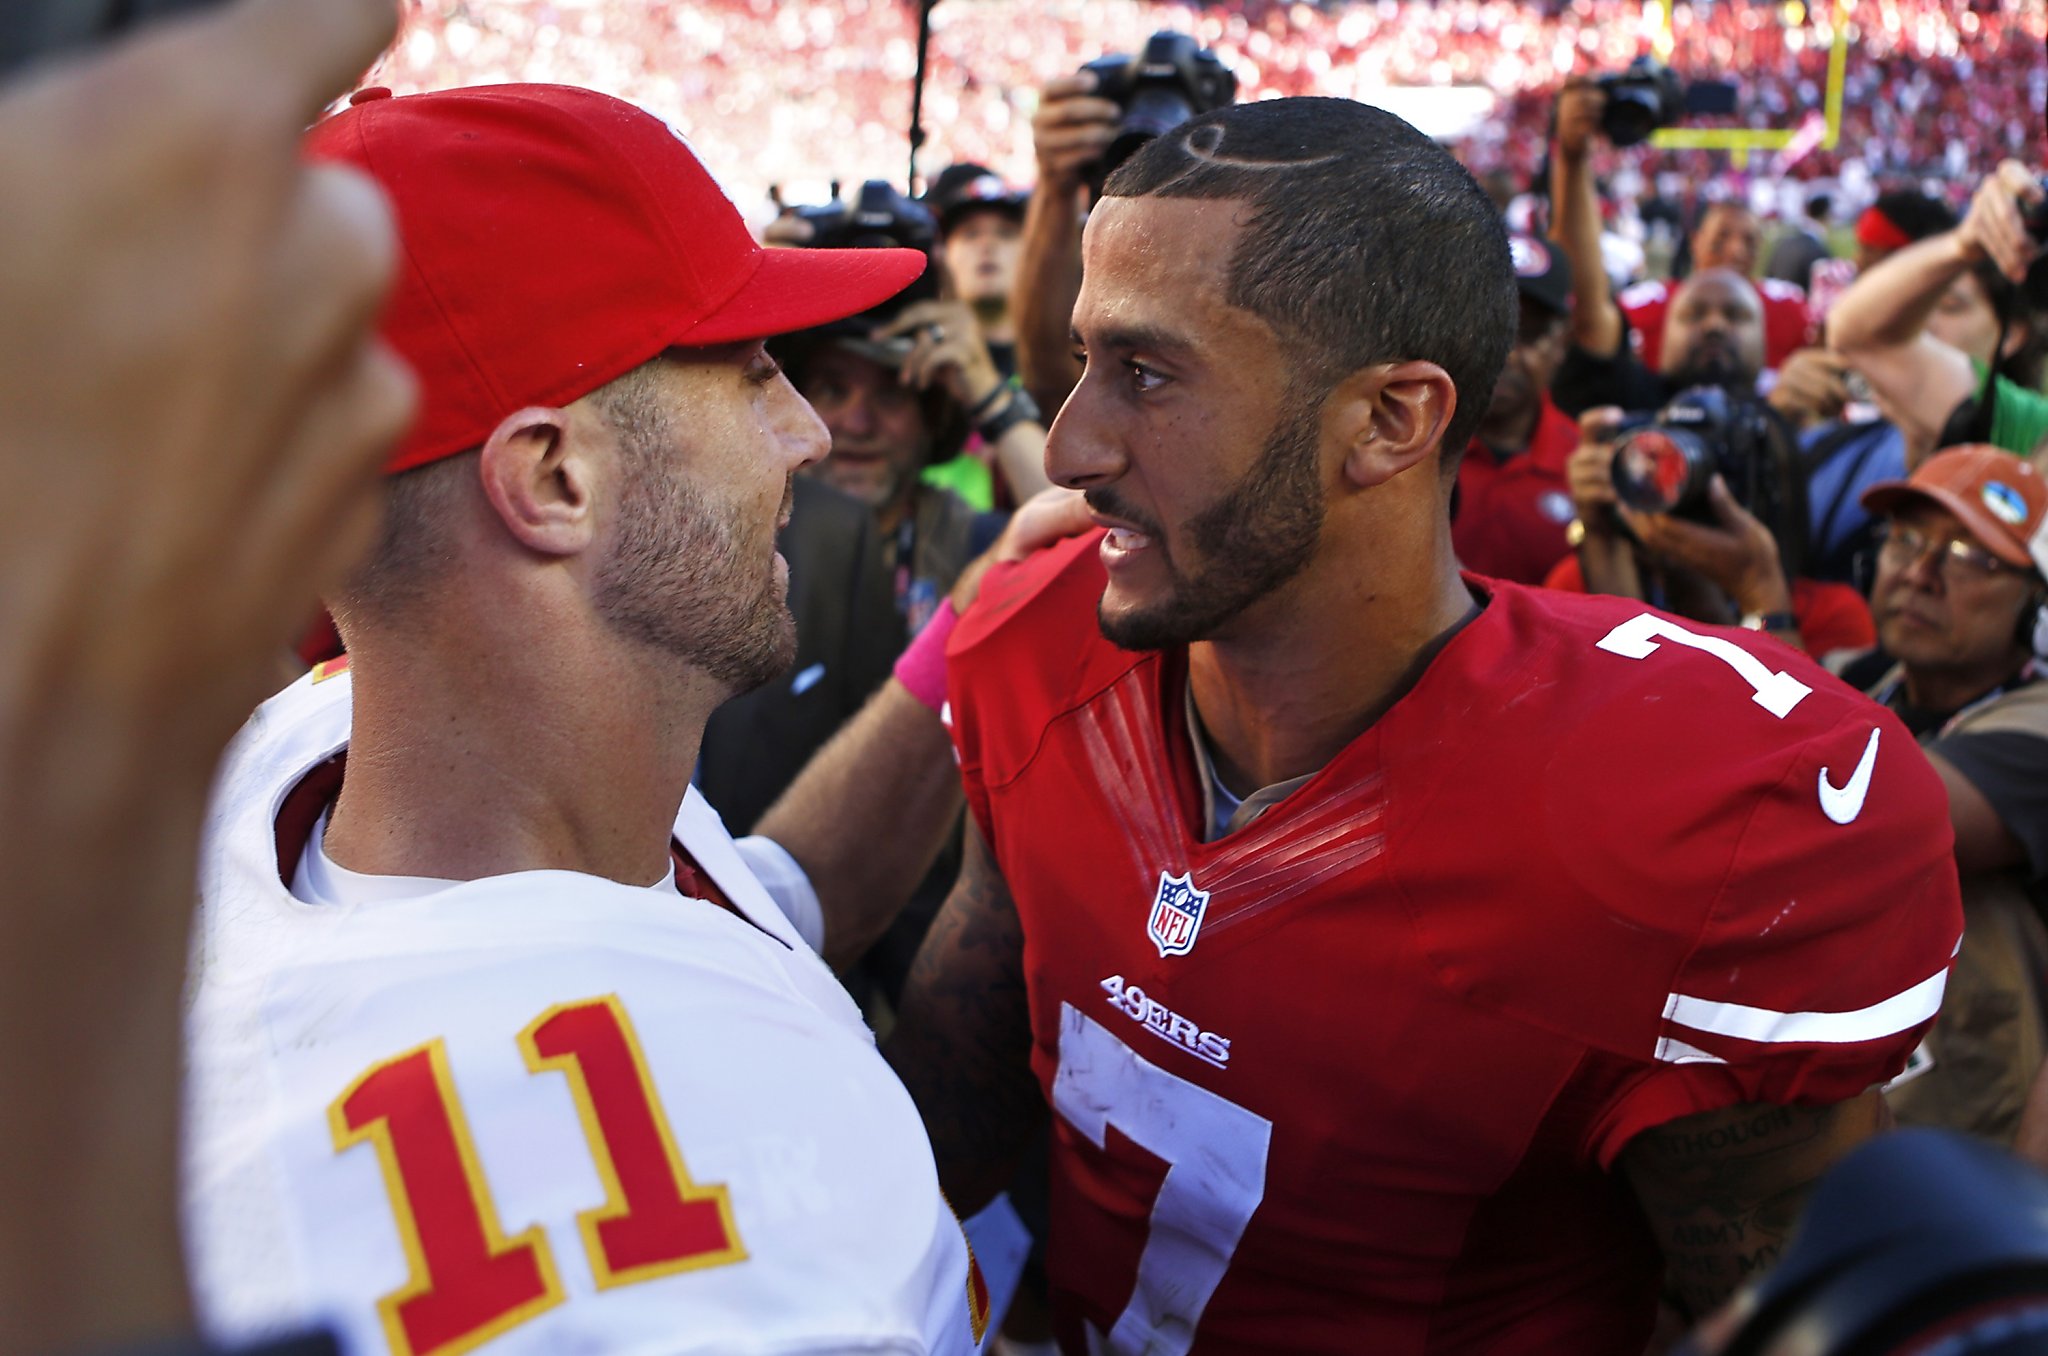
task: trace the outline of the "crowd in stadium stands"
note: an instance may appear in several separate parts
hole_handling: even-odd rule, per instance
[[[928,131],[927,172],[954,160],[987,164],[1017,183],[1030,179],[1029,116],[1041,83],[1105,52],[1136,51],[1155,28],[1175,27],[1195,34],[1239,75],[1241,99],[1321,92],[1363,98],[1386,86],[1480,85],[1502,98],[1494,115],[1471,132],[1462,157],[1478,170],[1501,165],[1526,179],[1542,161],[1551,89],[1571,74],[1615,70],[1656,43],[1656,26],[1637,0],[1526,4],[1513,0],[1388,0],[1344,6],[1249,0],[1200,6],[1097,0],[1047,5],[1030,0],[952,0],[934,7],[923,122]],[[915,59],[916,7],[894,0],[730,0],[700,5],[661,0],[515,0],[486,6],[454,0],[410,0],[405,36],[378,76],[402,92],[511,78],[559,80],[613,90],[682,123],[697,145],[749,196],[781,183],[815,194],[834,178],[903,177]],[[2048,10],[2019,0],[1967,5],[1955,0],[1853,0],[1841,144],[1806,156],[1790,172],[1802,180],[1847,177],[1859,186],[1906,177],[1957,175],[1974,163],[2027,148],[2048,95]],[[1738,79],[1743,126],[1794,127],[1822,105],[1832,33],[1828,2],[1679,7],[1672,18],[1670,60],[1684,74]],[[1718,153],[1640,151],[1604,154],[1595,169],[1699,179],[1725,162]]]

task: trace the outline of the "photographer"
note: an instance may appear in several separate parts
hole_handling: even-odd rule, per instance
[[[2048,482],[2027,462],[1984,445],[1943,450],[1905,479],[1876,485],[1862,498],[1882,522],[1872,603],[1881,649],[1831,662],[1844,679],[1891,708],[1917,738],[1948,789],[1965,916],[1964,942],[1952,969],[1940,1019],[1924,1044],[1932,1066],[1893,1089],[1888,1099],[1901,1122],[1959,1129],[2011,1144],[2031,1081],[2044,1056],[2043,975],[2048,972],[2048,936],[2036,908],[2048,879],[2048,684],[2040,683],[2035,652],[2037,625],[2048,589],[2032,542],[2048,516]]]
[[[972,426],[1007,460],[1010,447],[1042,460],[1044,429],[1028,396],[1002,381],[965,303],[926,299],[886,305],[845,324],[803,332],[775,345],[776,355],[832,435],[832,454],[808,473],[865,504],[873,514],[894,583],[895,608],[912,635],[928,619],[966,563],[993,541],[1001,521],[977,512],[949,490],[922,481],[922,470],[958,451]]]
[[[1029,195],[1011,190],[997,175],[978,165],[958,164],[940,173],[926,201],[936,217],[938,254],[953,293],[969,307],[997,374],[1006,382],[1017,376],[1016,327],[1009,310],[1021,249],[1022,223]],[[956,456],[926,468],[924,479],[951,490],[982,511],[1020,503],[1048,486],[1038,446],[1021,439],[1014,443],[1007,458],[999,458],[998,450],[976,440]]]
[[[1001,380],[966,302],[898,298],[850,321],[799,333],[772,346],[797,389],[816,411],[831,436],[831,455],[805,472],[864,504],[872,515],[895,605],[888,641],[897,650],[932,618],[968,564],[994,541],[1004,522],[1000,514],[979,512],[950,490],[922,480],[922,469],[960,449],[972,424],[1006,461],[1015,453],[1042,465],[1045,431],[1028,394]],[[958,862],[949,847],[900,918],[863,964],[866,973],[891,999]]]
[[[1044,410],[1057,410],[1079,379],[1082,368],[1073,353],[1069,323],[1081,282],[1081,228],[1092,198],[1086,174],[1115,140],[1123,109],[1117,102],[1096,95],[1098,76],[1087,69],[1050,80],[1041,90],[1031,124],[1038,179],[1026,210],[1022,249],[1009,309],[1016,328],[1018,371],[1025,387]]]
[[[2041,241],[2028,233],[2027,217],[2040,212],[2045,196],[2033,173],[2016,161],[2007,161],[1982,181],[1960,226],[1899,250],[1857,279],[1829,313],[1830,342],[1865,379],[1912,444],[1930,445],[1987,414],[1989,427],[1976,429],[1994,445],[2022,456],[2048,435],[2048,398],[2032,387],[2039,377],[2040,355],[2035,320],[2022,287],[2041,252]],[[1947,343],[1932,332],[1936,314],[1945,315],[1951,328]],[[1976,403],[1988,397],[1993,407],[1987,412]],[[2037,287],[2044,270],[2033,269]]]
[[[1558,407],[1575,416],[1595,406],[1613,405],[1632,410],[1658,409],[1679,392],[1697,386],[1716,386],[1737,397],[1753,397],[1761,367],[1763,347],[1762,304],[1758,293],[1747,279],[1726,269],[1697,273],[1680,287],[1665,319],[1659,366],[1653,370],[1628,350],[1618,313],[1608,308],[1611,348],[1591,348],[1584,336],[1599,327],[1584,320],[1588,290],[1574,262],[1573,338],[1551,386]],[[1592,285],[1604,297],[1604,280]]]
[[[1082,228],[1103,177],[1143,142],[1198,114],[1228,105],[1235,97],[1236,79],[1217,57],[1185,34],[1161,30],[1150,37],[1141,55],[1105,56],[1071,75],[1053,78],[1042,87],[1031,123],[1038,178],[1025,218],[1023,251],[1010,306],[1018,330],[1018,369],[1024,386],[1044,410],[1057,411],[1080,379],[1082,368],[1072,349],[1070,321],[1080,288]]]
[[[1596,80],[1573,80],[1558,93],[1551,156],[1552,238],[1565,250],[1574,272],[1573,345],[1598,363],[1618,362],[1637,350],[1641,366],[1654,373],[1672,370],[1667,318],[1682,305],[1683,287],[1662,280],[1639,284],[1617,300],[1600,265],[1600,205],[1589,157],[1609,112],[1609,95]],[[1738,202],[1710,204],[1697,223],[1692,242],[1693,278],[1721,269],[1748,281],[1756,263],[1761,231],[1752,212]],[[1756,292],[1758,315],[1757,369],[1772,368],[1806,341],[1808,329],[1804,293],[1789,284],[1774,282]],[[1566,396],[1561,373],[1558,403],[1571,414],[1604,403],[1628,403],[1593,393],[1580,402]]]
[[[1933,439],[1924,437],[1910,449],[1900,426],[1886,415],[1882,400],[1835,350],[1821,347],[1799,351],[1781,368],[1779,381],[1770,394],[1770,404],[1800,428],[1810,516],[1810,571],[1816,578],[1849,582],[1866,589],[1875,522],[1860,502],[1861,493],[1881,481],[1903,478],[1933,451]],[[1868,271],[1896,250],[1955,226],[1956,216],[1935,199],[1914,191],[1896,191],[1883,195],[1857,219],[1855,260],[1830,260],[1821,268],[1834,275],[1832,280],[1817,272],[1812,297],[1817,318],[1861,271]],[[1942,307],[1929,320],[1930,333],[1956,344],[1975,323],[1968,311]]]
[[[1868,609],[1852,587],[1804,578],[1805,524],[1795,459],[1778,439],[1769,439],[1770,464],[1757,472],[1776,508],[1768,522],[1740,504],[1723,476],[1715,473],[1693,514],[1639,512],[1626,506],[1616,488],[1614,467],[1622,412],[1611,407],[1590,410],[1581,418],[1581,441],[1566,469],[1578,517],[1574,553],[1545,580],[1547,587],[1639,598],[1692,620],[1765,631],[1814,655],[1867,646],[1875,640]]]

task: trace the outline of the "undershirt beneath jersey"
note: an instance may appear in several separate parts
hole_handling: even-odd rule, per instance
[[[355,906],[405,901],[427,897],[462,883],[451,879],[355,872],[334,862],[323,850],[328,814],[323,812],[313,826],[289,887],[292,894],[302,902],[314,906]],[[673,860],[661,880],[643,888],[654,893],[677,895]]]
[[[462,882],[438,878],[360,873],[341,867],[323,852],[328,814],[323,810],[313,827],[288,886],[293,896],[311,906],[355,906],[411,900],[433,895]],[[822,951],[824,932],[821,901],[803,869],[781,845],[758,835],[734,841],[741,857],[777,907],[813,951]],[[674,858],[661,880],[643,888],[655,893],[684,897],[677,883]]]
[[[1191,683],[1184,693],[1184,705],[1190,738],[1200,779],[1204,810],[1203,841],[1214,841],[1246,826],[1308,781],[1315,773],[1309,773],[1261,788],[1246,797],[1240,798],[1222,783],[1216,772],[1193,696]]]

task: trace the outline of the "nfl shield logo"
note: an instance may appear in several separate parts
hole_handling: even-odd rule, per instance
[[[1189,872],[1173,877],[1162,870],[1156,897],[1148,919],[1147,933],[1158,949],[1161,957],[1186,954],[1194,946],[1210,894],[1192,886]]]

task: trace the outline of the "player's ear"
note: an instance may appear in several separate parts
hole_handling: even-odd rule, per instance
[[[1325,405],[1325,429],[1337,439],[1344,452],[1343,471],[1348,482],[1361,490],[1382,484],[1425,459],[1438,449],[1456,406],[1456,388],[1446,370],[1425,360],[1363,367],[1338,384]]]
[[[507,532],[528,549],[547,555],[572,555],[588,548],[596,539],[595,493],[608,467],[599,463],[611,444],[590,425],[595,416],[550,407],[526,407],[502,419],[482,446],[480,471],[485,494]]]

